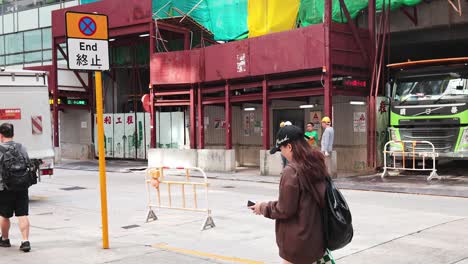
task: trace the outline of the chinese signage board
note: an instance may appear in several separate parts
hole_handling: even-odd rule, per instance
[[[366,124],[367,122],[366,117],[366,113],[364,112],[354,112],[353,118],[354,116],[353,124],[354,132],[366,132]]]
[[[66,17],[67,41],[68,68],[74,70],[88,70],[101,71],[109,69],[108,27],[108,19],[106,15],[71,12],[66,12]]]
[[[150,117],[149,113],[117,113],[113,114],[104,114],[103,119],[105,142],[105,156],[109,158],[117,158],[146,159],[148,150],[150,145]],[[97,139],[97,130],[94,130],[94,135],[96,141]],[[98,156],[98,150],[96,147],[95,151],[95,155]],[[97,126],[97,117],[95,114],[95,123]]]
[[[21,118],[21,109],[17,108],[15,109],[0,109],[0,120],[20,120]]]

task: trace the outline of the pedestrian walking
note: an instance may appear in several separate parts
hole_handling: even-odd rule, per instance
[[[319,142],[318,135],[317,131],[314,129],[314,125],[312,122],[308,122],[306,126],[306,130],[305,134],[307,138],[309,145],[311,145],[313,147],[317,147]]]
[[[259,203],[249,207],[255,214],[276,220],[276,240],[279,250],[279,254],[285,264],[291,263],[298,264],[329,263],[334,263],[330,253],[324,246],[323,228],[320,208],[325,206],[325,180],[328,175],[322,153],[312,149],[305,139],[304,134],[300,128],[291,125],[281,128],[276,136],[276,144],[271,153],[281,151],[282,155],[289,161],[288,165],[283,169],[279,187],[279,200]]]
[[[14,125],[7,123],[3,123],[0,127],[0,218],[1,233],[0,242],[0,247],[11,247],[9,236],[10,224],[10,218],[14,215],[17,217],[22,237],[22,241],[19,249],[28,253],[31,249],[29,238],[30,223],[28,218],[29,208],[29,202],[28,189],[31,183],[28,169],[29,159],[26,149],[20,144],[13,141],[14,133]]]
[[[289,125],[291,125],[293,124],[289,121],[285,121],[280,123],[280,128],[282,128]],[[285,168],[288,163],[288,161],[282,154],[281,156],[283,168]],[[271,154],[273,154],[272,152]]]

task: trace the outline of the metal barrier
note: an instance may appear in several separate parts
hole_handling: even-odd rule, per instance
[[[147,196],[147,204],[148,212],[146,222],[158,219],[153,209],[155,207],[159,208],[172,209],[187,211],[205,212],[207,213],[207,217],[201,229],[204,230],[210,227],[214,229],[215,225],[211,215],[211,210],[208,205],[208,191],[209,185],[206,173],[201,168],[193,167],[177,167],[173,168],[167,167],[159,167],[155,168],[147,168],[145,177]],[[171,188],[172,185],[181,185],[182,205],[180,206],[174,206],[173,203]],[[167,174],[174,171],[185,171],[185,181],[170,181],[165,179],[166,175]],[[204,187],[205,208],[198,208],[197,187]],[[193,207],[188,207],[186,201],[186,186],[192,187],[193,193]],[[168,205],[162,205],[161,200],[161,184],[167,185]],[[196,182],[190,181],[190,171],[197,171],[201,173],[203,177],[203,182]],[[152,188],[156,189],[156,194],[157,204],[154,203],[152,198],[151,191]]]
[[[436,166],[436,158],[438,155],[433,144],[428,141],[390,141],[385,144],[383,152],[384,154],[384,170],[381,176],[383,180],[383,178],[389,176],[388,169],[399,170],[422,171],[432,171],[427,179],[429,181],[436,177],[440,179],[437,173]],[[416,151],[416,146],[420,144],[425,144],[430,146],[432,150],[431,152],[421,152]],[[393,151],[387,149],[390,144],[401,144],[401,150]],[[393,167],[387,165],[387,154],[393,157]],[[426,158],[432,158],[432,168],[426,168]],[[396,161],[397,157],[401,157],[402,161],[402,167],[397,167],[397,163]],[[416,160],[422,159],[422,168],[416,168]],[[405,151],[405,144],[411,144],[411,151]],[[407,158],[411,163],[412,167],[407,167],[406,164]]]

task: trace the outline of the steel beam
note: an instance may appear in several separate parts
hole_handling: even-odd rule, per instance
[[[242,102],[257,101],[261,101],[262,99],[262,94],[260,93],[256,93],[254,94],[250,94],[242,95],[232,96],[231,98],[231,102]]]
[[[418,14],[416,6],[413,6],[412,8],[413,10],[413,14],[410,14],[406,9],[403,5],[400,9],[408,18],[416,27],[418,24]]]
[[[190,106],[190,100],[155,100],[154,105],[157,106]]]
[[[156,148],[156,131],[157,133],[156,126],[156,110],[154,102],[154,89],[152,85],[150,83],[149,87],[150,93],[150,124],[151,122],[150,129],[151,136],[150,143],[150,147],[152,148]]]
[[[366,49],[363,44],[358,31],[355,24],[353,22],[350,15],[345,3],[344,0],[339,0],[340,4],[340,5],[345,16],[346,16],[347,22],[352,32],[353,37],[358,46],[365,61],[369,62],[369,58],[367,54]]]
[[[297,77],[285,78],[274,80],[269,80],[268,83],[270,85],[281,85],[297,83],[312,82],[319,81],[321,80],[321,76],[320,75],[316,75],[314,76],[305,76]]]
[[[81,84],[84,89],[88,92],[89,92],[89,88],[86,84],[82,78],[79,74],[79,73],[73,70],[69,70],[72,71],[78,80]],[[66,61],[67,60],[69,59],[67,54],[65,54],[65,53],[60,45],[57,45],[58,49]]]
[[[294,98],[300,97],[315,96],[319,96],[324,95],[324,89],[322,88],[307,88],[303,89],[299,89],[291,90],[279,91],[271,92],[270,90],[268,97],[269,99],[273,99]]]
[[[252,82],[250,83],[237,84],[233,84],[229,85],[232,87],[229,89],[233,90],[248,89],[260,87],[262,86],[262,82]]]
[[[77,105],[68,105],[60,104],[59,106],[58,104],[58,109],[61,110],[73,109],[78,110],[89,110],[89,106]]]
[[[59,90],[58,95],[60,97],[64,96],[67,97],[71,97],[80,98],[89,99],[91,98],[90,93],[84,92],[69,91]]]
[[[331,54],[330,35],[332,23],[332,0],[325,0],[324,9],[324,32],[325,60],[325,66],[323,74],[325,75],[324,92],[324,115],[331,117],[332,111],[332,79],[333,75],[331,59]]]
[[[231,96],[230,85],[226,81],[225,88],[225,122],[226,126],[225,129],[225,137],[226,137],[225,141],[226,145],[226,149],[228,150],[232,149],[232,131],[231,127],[232,119],[232,115]]]
[[[270,147],[270,114],[269,110],[268,85],[267,80],[263,80],[262,83],[262,110],[263,128],[262,126],[263,132],[263,149],[267,151]]]
[[[189,90],[187,91],[169,91],[159,92],[155,92],[155,96],[159,97],[160,96],[166,96],[183,95],[189,95],[191,91]]]
[[[223,104],[225,104],[225,98],[223,97],[219,97],[217,98],[211,98],[203,99],[202,104],[205,105]]]
[[[204,117],[202,99],[203,101],[201,89],[201,85],[199,84],[198,83],[197,94],[198,94],[197,101],[198,121],[198,148],[200,149],[204,149]]]
[[[196,149],[196,115],[195,96],[195,88],[192,84],[192,86],[190,90],[190,148],[192,149]]]
[[[150,82],[149,86],[150,98],[150,147],[155,149],[156,145],[156,121],[154,100],[154,96],[155,90],[153,89],[154,77],[152,73],[151,75],[151,68],[152,64],[150,64]],[[149,51],[150,57],[151,57],[155,50],[155,23],[153,19],[149,25],[149,35],[150,33]]]
[[[368,90],[357,90],[339,89],[333,89],[333,94],[335,95],[352,96],[367,97],[368,95]]]
[[[224,86],[220,86],[218,87],[203,88],[202,90],[202,93],[205,94],[221,92],[224,92],[225,88]]]

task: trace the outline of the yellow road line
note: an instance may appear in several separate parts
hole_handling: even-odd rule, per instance
[[[201,257],[204,257],[217,260],[227,261],[239,263],[254,264],[264,264],[264,262],[255,261],[251,260],[238,258],[234,257],[224,256],[208,253],[198,251],[183,249],[168,246],[168,245],[163,243],[161,244],[156,244],[151,247],[166,250],[183,254]]]
[[[44,200],[47,200],[48,198],[47,196],[35,195],[31,195],[30,198],[30,200],[42,200],[40,201]]]

